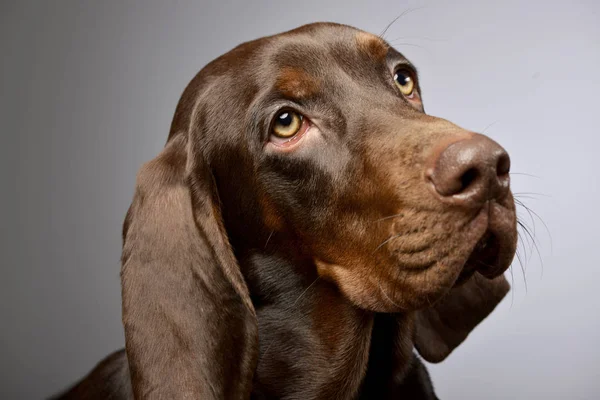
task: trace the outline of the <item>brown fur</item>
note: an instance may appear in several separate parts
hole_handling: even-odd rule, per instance
[[[417,78],[414,97],[404,97],[393,82],[394,67],[414,69],[407,59],[376,36],[339,24],[314,24],[243,44],[205,66],[186,88],[175,113],[168,142],[160,155],[142,167],[123,231],[122,284],[126,355],[107,360],[63,398],[100,398],[109,391],[117,398],[170,399],[360,399],[385,398],[437,399],[425,368],[413,351],[415,347],[427,361],[440,362],[493,310],[509,289],[502,275],[512,258],[516,241],[514,204],[510,192],[500,192],[484,202],[463,206],[436,193],[428,174],[449,145],[469,140],[475,135],[445,120],[425,114]],[[268,127],[276,109],[290,106],[310,120],[311,126],[293,151],[283,152],[271,144]],[[482,253],[479,245],[493,232],[498,254]],[[479,261],[485,256],[486,263],[497,263],[494,270],[481,269]],[[129,370],[129,377],[110,373]]]
[[[367,32],[356,32],[355,38],[358,48],[366,54],[371,57],[379,61],[383,61],[388,51],[389,46],[386,43],[386,42],[379,37]]]
[[[311,76],[301,69],[290,67],[284,67],[280,73],[277,80],[276,86],[284,96],[298,100],[301,100],[315,95],[318,93],[320,86],[319,80]]]

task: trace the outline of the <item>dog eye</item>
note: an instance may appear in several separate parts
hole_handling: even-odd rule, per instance
[[[287,110],[279,113],[275,118],[274,125],[273,123],[272,133],[276,136],[280,138],[290,138],[295,135],[299,131],[302,126],[303,119],[302,115],[292,111]]]
[[[411,73],[405,70],[398,70],[394,75],[394,81],[396,85],[400,90],[402,94],[406,96],[410,96],[413,92],[414,88],[414,81],[412,77]]]

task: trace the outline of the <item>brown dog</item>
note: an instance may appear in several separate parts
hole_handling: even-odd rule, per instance
[[[206,66],[190,83],[179,101],[165,150],[140,170],[134,199],[124,222],[122,267],[123,320],[126,337],[126,352],[114,353],[62,398],[243,399],[436,399],[427,373],[413,349],[430,362],[441,362],[494,308],[510,289],[502,274],[511,263],[516,247],[516,222],[514,202],[509,186],[509,156],[491,139],[425,114],[415,66],[379,37],[339,24],[319,23],[242,44]]]

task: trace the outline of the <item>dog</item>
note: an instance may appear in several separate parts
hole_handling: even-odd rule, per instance
[[[511,288],[503,274],[514,258],[517,240],[515,204],[510,188],[510,159],[506,151],[491,139],[425,113],[417,72],[413,64],[380,37],[343,24],[313,23],[283,33],[246,42],[206,65],[187,86],[178,104],[164,150],[139,170],[133,200],[124,221],[121,280],[125,348],[102,361],[88,376],[57,398],[74,399],[437,399],[423,360],[436,363],[444,360],[497,305]]]

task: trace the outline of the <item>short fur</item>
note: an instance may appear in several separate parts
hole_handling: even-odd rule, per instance
[[[453,144],[474,135],[443,119],[425,115],[416,72],[410,62],[379,37],[340,24],[318,23],[240,45],[203,68],[185,90],[177,108],[167,143],[161,154],[141,168],[133,200],[123,228],[122,289],[126,349],[109,356],[81,382],[59,397],[65,399],[342,399],[436,399],[427,371],[413,349],[429,362],[443,361],[491,311],[510,289],[502,274],[511,262],[516,244],[514,201],[509,191],[474,207],[460,207],[441,200],[423,176],[442,150]],[[285,107],[299,111],[316,125],[294,152],[282,152],[270,145],[269,125],[276,111]],[[401,95],[392,78],[397,65],[415,72],[416,95],[409,99]],[[497,244],[493,258],[479,249],[492,231]]]

